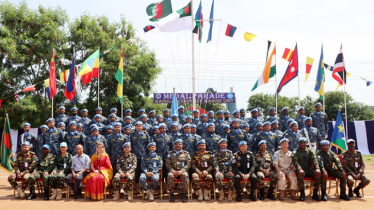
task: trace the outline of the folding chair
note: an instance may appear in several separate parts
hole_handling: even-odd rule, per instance
[[[338,157],[342,166],[343,166],[342,159],[342,154],[341,154],[339,155],[338,156]],[[364,196],[364,191],[361,187],[361,192],[363,198]],[[355,180],[354,186],[355,188],[357,184],[357,180]]]
[[[211,192],[213,189],[214,198],[215,200],[215,193],[214,189],[215,191],[214,180],[213,183],[213,187],[214,188],[210,189],[209,195],[209,199],[211,199],[211,196],[212,192]],[[205,179],[200,179],[199,183],[201,183],[199,184],[203,183],[203,187],[202,192],[206,191],[205,190]],[[190,183],[190,188],[192,193],[192,180]],[[192,200],[192,196],[193,196],[191,192],[191,198]]]
[[[160,171],[159,170],[160,177],[158,181],[160,188],[160,195],[162,201],[163,193],[163,184],[162,171],[162,167]],[[151,178],[148,178],[147,180],[147,184],[150,185],[152,182]],[[142,191],[142,198],[144,201],[144,193],[145,193],[143,189]]]

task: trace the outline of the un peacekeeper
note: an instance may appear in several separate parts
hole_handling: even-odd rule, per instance
[[[46,122],[47,122],[48,129],[43,133],[43,142],[50,147],[50,153],[53,155],[58,155],[60,152],[59,147],[60,143],[64,141],[64,138],[61,130],[55,127],[54,128],[55,123],[53,118],[49,118]]]
[[[215,133],[218,135],[222,136],[224,133],[223,128],[226,124],[227,125],[229,124],[223,120],[223,110],[219,110],[216,114],[218,119],[213,122],[215,126]]]
[[[257,123],[261,122],[260,123],[262,122],[258,121],[258,111],[257,109],[253,109],[251,112],[252,118],[247,121],[247,123],[250,127],[250,132],[252,135],[256,133],[256,131]]]
[[[294,150],[292,156],[293,165],[296,167],[296,173],[298,176],[298,181],[300,192],[300,201],[305,201],[304,178],[309,177],[314,179],[314,183],[313,198],[317,201],[321,201],[321,200],[318,194],[319,189],[321,172],[319,166],[316,156],[312,149],[306,147],[307,145],[307,139],[303,137],[298,140],[299,142],[299,147]],[[313,169],[312,162],[314,166]]]
[[[191,135],[192,135],[197,139],[195,140],[200,140],[202,137],[201,136],[197,134],[197,126],[195,124],[191,124]]]
[[[212,188],[213,182],[213,178],[212,174],[214,170],[213,165],[213,159],[212,152],[206,150],[206,144],[204,139],[200,140],[199,140],[197,144],[198,150],[197,152],[193,153],[192,158],[191,156],[192,162],[192,172],[193,170],[192,179],[192,186],[195,192],[197,192],[199,201],[202,201],[204,196],[204,200],[210,200],[209,195],[210,189]],[[200,179],[205,179],[204,195],[201,189]]]
[[[239,112],[240,117],[238,118],[244,122],[246,122],[247,121],[246,116],[246,110],[243,108],[242,107],[239,111]]]
[[[23,142],[28,141],[30,144],[30,150],[36,153],[35,146],[35,142],[36,144],[37,137],[33,135],[30,131],[30,126],[32,126],[28,123],[24,123],[23,125],[24,133],[19,136],[17,142],[17,149],[16,153],[22,152],[21,151],[21,149]]]
[[[95,125],[97,127],[100,134],[103,135],[105,134],[105,127],[104,123],[106,122],[102,123],[102,119],[105,118],[100,114],[96,114],[94,117],[94,123],[90,124],[93,125]]]
[[[57,155],[55,159],[54,166],[54,168],[49,178],[49,185],[51,188],[52,194],[50,198],[48,199],[52,200],[56,199],[57,200],[61,200],[64,184],[65,177],[69,174],[70,174],[70,170],[72,162],[72,158],[73,156],[69,153],[67,152],[68,148],[68,146],[65,141],[60,144],[60,148],[61,154]],[[56,186],[56,181],[57,183],[57,189]],[[71,123],[75,121],[71,121],[70,123]]]
[[[105,124],[106,125],[110,125],[114,126],[114,123],[119,122],[117,119],[117,116],[113,113],[111,113],[108,117],[108,119]]]
[[[240,119],[240,115],[238,110],[235,110],[233,113],[233,119],[237,119],[240,125],[244,124],[245,123],[247,122]],[[229,128],[232,129],[232,126]]]
[[[169,121],[170,121],[170,114],[169,109],[164,109],[163,112],[164,117],[163,120],[165,123]]]
[[[193,124],[192,121],[193,123],[193,119],[192,116],[186,116],[186,123],[192,124]]]
[[[267,145],[266,150],[272,153],[273,154],[278,150],[279,142],[278,136],[274,133],[270,131],[270,122],[266,121],[268,122],[265,122],[263,127],[264,129],[263,131],[258,133],[256,137],[255,136],[256,140],[254,141],[253,150],[254,152],[259,151],[259,150],[258,146],[260,141],[265,140]]]
[[[198,111],[197,109],[193,111],[193,122],[191,122],[195,125],[198,125],[199,121],[199,116],[200,114],[199,109]]]
[[[263,130],[263,124],[260,122],[259,121],[256,125],[256,129],[254,133],[251,135],[256,136],[257,136],[257,134],[261,133]]]
[[[183,144],[184,151],[186,151],[190,154],[193,154],[195,151],[195,146],[197,145],[197,141],[195,137],[192,134],[191,136],[190,130],[191,132],[190,123],[189,125],[188,123],[183,126],[184,134],[181,135],[177,138],[182,140]]]
[[[178,106],[178,110],[179,114],[178,113],[179,123],[183,126],[186,122],[186,116],[184,114],[185,110],[184,106],[180,106],[179,108]]]
[[[182,135],[179,131],[180,128],[178,127],[182,125],[174,123],[173,123],[170,126],[170,132],[169,134],[171,135],[173,142],[180,138],[181,134]]]
[[[82,124],[83,132],[83,134],[87,136],[90,134],[90,130],[89,127],[92,120],[87,117],[88,115],[88,111],[87,109],[83,109],[82,108],[81,113],[82,116],[80,120],[77,120],[79,121],[77,122]]]
[[[262,116],[262,109],[259,107],[257,107],[258,113],[258,115],[257,119],[262,122],[264,121],[264,118]]]
[[[180,138],[174,142],[174,150],[170,151],[167,157],[166,164],[166,166],[168,170],[167,182],[168,190],[170,194],[170,202],[174,202],[175,201],[174,194],[174,182],[177,177],[181,180],[182,192],[182,202],[187,202],[187,197],[189,182],[189,177],[188,172],[191,166],[191,159],[190,154],[186,151],[182,150],[183,148],[183,142]]]
[[[222,136],[220,137],[227,139],[228,138],[228,134],[230,131],[230,127],[227,123],[225,126],[224,124],[223,130],[224,132]]]
[[[101,117],[100,122],[101,124],[105,125],[105,124],[107,120],[108,119],[103,116],[102,115],[102,110],[104,110],[100,107],[99,107],[95,109],[96,115],[94,116],[99,115]],[[95,119],[93,119],[90,124],[92,124],[96,123]]]
[[[131,109],[127,109],[125,112],[126,117],[130,117],[131,121],[132,124],[136,122],[137,121],[133,118],[132,117],[132,110]]]
[[[156,125],[157,126],[153,126],[151,130],[150,135],[151,136],[157,135],[159,132],[159,127]]]
[[[244,125],[243,123],[240,127],[240,129],[241,129],[247,134],[251,134],[249,133],[250,129],[249,125],[246,123]]]
[[[67,123],[66,122],[69,116],[65,115],[65,108],[64,106],[60,106],[58,110],[59,112],[59,116],[57,116],[54,120],[56,124],[59,124],[61,122]]]
[[[284,133],[285,132],[290,129],[291,123],[295,121],[291,118],[287,120],[286,124],[287,128],[286,126]]]
[[[130,139],[130,135],[133,131],[132,131],[130,126],[126,126],[122,128],[122,133],[127,137],[125,138]],[[135,128],[133,125],[133,128],[135,132]]]
[[[125,128],[127,126],[129,126],[131,131],[134,131],[135,129],[135,128],[132,122],[132,118],[130,116],[126,116],[123,121],[122,123],[122,127]],[[124,131],[123,132],[124,134]]]
[[[55,161],[55,157],[50,153],[50,149],[49,145],[44,145],[43,148],[43,154],[39,156],[37,161],[36,162],[34,170],[29,179],[29,185],[34,185],[36,181],[40,178],[42,178],[43,185],[44,189],[44,200],[49,200],[49,183],[50,175],[54,167]],[[36,198],[35,192],[31,199]]]
[[[144,113],[145,115],[145,109],[140,109],[138,112],[139,117],[136,119],[136,122],[141,121],[141,117]]]
[[[253,201],[257,201],[257,199],[255,195],[255,192],[257,188],[257,180],[258,182],[256,175],[254,174],[255,164],[255,160],[252,152],[248,151],[247,150],[247,143],[246,141],[243,141],[239,142],[239,151],[235,152],[232,158],[232,167],[236,174],[235,173],[234,179],[234,183],[235,189],[237,193],[237,201],[240,202],[242,201],[241,188],[240,181],[242,180],[246,181],[250,180],[251,184],[251,188],[250,199]]]
[[[97,126],[93,126],[91,129],[91,135],[88,136],[85,140],[85,146],[84,151],[90,158],[96,151],[96,146],[98,142],[102,142],[104,145],[106,150],[108,147],[107,142],[105,138],[101,135],[99,133],[99,129]]]
[[[160,176],[160,171],[162,167],[162,157],[158,155],[155,151],[156,151],[156,142],[152,142],[147,145],[148,149],[148,153],[144,156],[142,158],[141,165],[141,169],[142,173],[141,173],[139,181],[140,181],[140,184],[147,195],[146,195],[145,199],[148,199],[149,201],[153,201],[154,199],[153,195],[159,184],[158,183]],[[151,185],[151,189],[149,189],[149,187],[147,183],[147,179],[149,179],[152,181]]]
[[[231,122],[230,115],[230,111],[226,110],[227,111],[224,111],[223,115],[224,113],[224,121],[228,124],[232,123]]]
[[[34,184],[30,183],[30,179],[32,171],[33,171],[36,164],[36,156],[34,152],[30,151],[30,143],[26,140],[21,146],[21,152],[17,153],[15,162],[14,163],[14,173],[13,173],[8,177],[8,181],[11,185],[17,192],[18,193],[14,196],[17,198],[24,198],[25,196],[24,190],[25,190],[28,184],[30,191],[30,196],[28,197],[28,201],[36,197],[35,193]],[[23,185],[19,186],[16,180],[18,179],[22,179],[22,184]]]
[[[200,120],[198,124],[197,125],[197,134],[201,136],[205,133],[205,127],[208,123],[207,122],[207,115],[205,114],[201,114],[200,116]]]
[[[172,123],[169,125],[168,130],[169,133],[173,132],[171,126],[173,125],[171,124],[176,124],[178,128],[178,132],[182,127],[183,125],[178,122],[178,115],[176,114],[172,114],[171,119],[172,117]]]
[[[268,192],[267,198],[271,199],[272,200],[276,200],[275,195],[274,197],[273,192],[276,186],[278,178],[277,174],[275,172],[272,159],[272,153],[266,150],[267,146],[267,144],[266,140],[262,140],[258,143],[259,151],[255,152],[254,156],[255,158],[255,171],[258,181],[258,183],[261,195],[260,196],[260,200],[264,200],[265,198],[264,179],[269,177],[270,181],[270,186]]]
[[[341,192],[339,198],[345,200],[350,200],[350,197],[347,196],[346,191],[347,175],[343,168],[343,167],[340,162],[340,160],[335,153],[330,150],[329,151],[330,142],[326,140],[322,140],[324,141],[321,141],[321,150],[319,150],[316,154],[319,165],[320,168],[322,172],[321,185],[321,197],[322,201],[327,201],[326,189],[327,183],[327,179],[328,177],[332,177],[340,179],[340,188]],[[333,168],[334,163],[337,168],[337,169]]]
[[[309,116],[311,117],[313,121],[313,125],[312,126],[318,129],[320,132],[323,140],[328,138],[328,128],[329,130],[328,123],[328,117],[326,113],[322,112],[321,113],[322,105],[322,104],[318,102],[319,103],[316,103],[314,107],[316,111]]]
[[[123,119],[121,117],[117,116],[117,108],[111,108],[110,111],[110,113],[116,115],[116,122],[118,122],[122,123],[123,121]]]
[[[290,195],[291,199],[295,199],[296,198],[297,186],[297,179],[295,171],[296,169],[294,165],[292,163],[292,152],[288,150],[289,145],[288,140],[289,139],[285,138],[280,141],[280,143],[281,149],[276,152],[275,153],[273,159],[274,168],[275,168],[278,174],[278,180],[279,200],[283,200],[286,196],[286,192],[285,191],[287,183],[286,177],[287,178],[288,178],[290,182]]]
[[[76,126],[76,131],[79,132],[81,132],[84,136],[83,131],[83,125],[81,123],[77,123]]]
[[[276,120],[272,122],[271,125],[271,131],[277,134],[278,138],[278,139],[282,139],[284,137],[284,133],[278,129],[279,127],[278,120]]]
[[[300,130],[303,137],[306,137],[308,144],[309,147],[316,151],[320,150],[320,143],[323,139],[323,137],[318,129],[314,127],[312,127],[313,121],[311,117],[307,117],[306,119],[305,117],[305,125],[304,129]]]
[[[113,134],[114,130],[114,126],[113,126],[109,124],[105,126],[105,134],[103,136],[107,141],[112,134]]]
[[[358,198],[361,198],[360,189],[362,189],[366,187],[370,182],[370,180],[368,176],[364,173],[365,168],[365,164],[364,164],[361,152],[359,150],[355,150],[355,141],[352,139],[347,140],[348,150],[344,151],[342,157],[343,167],[346,172],[348,176],[347,180],[347,184],[349,189],[349,197],[353,197],[353,193],[355,193]],[[354,184],[354,180],[359,180],[361,181],[357,187],[352,191],[353,186]]]
[[[60,122],[58,125],[58,128],[62,131],[63,139],[66,133],[67,133],[66,130],[66,126],[64,122]]]
[[[157,125],[163,123],[164,123],[163,118],[164,117],[160,114],[158,115],[157,115],[155,119],[156,119],[156,121]]]
[[[156,113],[155,110],[151,110],[149,113],[149,120],[148,118],[147,123],[153,127],[153,126],[158,124],[155,117]]]
[[[85,135],[80,132],[76,131],[76,122],[74,121],[70,121],[69,127],[70,132],[64,135],[64,142],[68,143],[67,144],[67,150],[69,154],[73,155],[73,156],[77,154],[75,150],[76,146],[80,144],[81,145],[84,147],[85,147]],[[60,145],[60,151],[61,149],[61,143]]]
[[[116,163],[119,159],[119,158],[123,153],[123,144],[130,141],[130,139],[126,138],[127,137],[123,134],[121,132],[122,127],[120,122],[116,122],[114,125],[114,132],[108,139],[108,154],[110,158],[111,163]],[[116,174],[117,170],[116,168],[114,169],[113,170],[113,174]]]
[[[48,126],[46,125],[42,125],[41,127],[40,125],[41,134],[37,136],[37,139],[34,145],[34,148],[35,154],[37,157],[43,153],[43,151],[42,147],[44,144],[44,137],[43,135],[44,131],[48,129]]]
[[[213,123],[214,121],[214,113],[211,109],[209,112],[208,110],[208,116],[207,123]]]
[[[305,124],[304,122],[306,117],[305,116],[305,111],[304,107],[300,107],[298,110],[299,114],[300,115],[296,117],[295,120],[298,124],[298,129],[301,130],[305,128]]]
[[[170,152],[173,148],[173,146],[172,137],[168,134],[166,132],[166,127],[165,123],[161,123],[160,125],[159,123],[159,129],[160,133],[156,135],[152,136],[151,141],[156,143],[156,153],[162,157],[163,162],[163,166],[162,177],[165,178],[167,177],[166,160],[169,150]]]
[[[231,125],[233,128],[227,135],[228,145],[228,149],[235,153],[238,151],[239,151],[239,143],[242,141],[248,142],[247,136],[243,130],[239,129],[240,123],[238,119],[234,119],[233,121],[232,119]],[[247,144],[246,147],[247,149]]]
[[[289,119],[293,119],[289,116],[289,109],[288,107],[284,107],[282,110],[283,114],[280,118],[279,121],[279,130],[283,132],[284,132],[288,129],[287,122]]]
[[[66,122],[66,125],[70,125],[71,120],[72,121],[79,122],[81,119],[82,118],[77,115],[78,111],[78,108],[74,107],[71,108],[71,114],[73,114],[69,117],[68,118]],[[69,128],[70,126],[65,130],[68,132],[70,132]]]
[[[278,121],[279,119],[276,115],[276,111],[275,107],[271,107],[268,111],[269,113],[269,117],[264,121],[266,122],[270,122],[271,124],[275,121]]]
[[[210,122],[207,126],[207,131],[202,137],[202,139],[205,139],[206,145],[206,150],[212,152],[219,149],[218,142],[221,138],[221,136],[217,135],[215,132],[215,124],[211,123]]]
[[[297,148],[299,143],[298,144],[298,139],[302,137],[304,137],[303,136],[300,130],[298,130],[298,123],[296,121],[292,121],[294,122],[291,122],[290,127],[284,134],[284,138],[287,138],[289,141],[289,150],[292,151]]]
[[[213,165],[215,173],[215,181],[219,191],[219,201],[223,201],[224,197],[223,187],[224,187],[222,181],[225,177],[229,182],[228,201],[232,201],[232,192],[233,188],[234,176],[231,163],[232,163],[233,153],[229,150],[227,150],[227,139],[221,139],[218,144],[220,149],[214,151],[213,156],[214,162],[213,160]]]
[[[136,154],[130,153],[131,149],[131,142],[126,142],[123,146],[123,150],[124,152],[120,157],[117,163],[116,164],[116,168],[118,172],[115,175],[113,179],[114,191],[114,196],[113,200],[115,201],[119,199],[119,190],[120,182],[122,179],[126,179],[127,184],[128,188],[128,200],[131,201],[133,200],[133,189],[135,184],[134,179],[135,175],[135,171],[137,167],[137,163],[138,163]]]

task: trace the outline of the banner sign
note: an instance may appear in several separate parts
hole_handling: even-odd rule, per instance
[[[196,93],[196,103],[235,103],[235,93]],[[154,93],[154,103],[172,103],[173,95],[173,93]],[[193,103],[193,100],[192,93],[176,93],[177,101],[178,99],[178,104],[181,103]]]

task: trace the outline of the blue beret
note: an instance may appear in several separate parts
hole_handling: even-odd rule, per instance
[[[82,108],[81,113],[84,112],[88,112],[88,110],[87,109],[83,109]]]
[[[54,122],[55,122],[54,118],[50,118],[48,119],[47,119],[46,123],[47,121],[47,123],[51,121]]]
[[[197,113],[195,112],[200,113],[200,111],[196,109],[196,110],[193,111],[193,113]]]
[[[290,110],[289,109],[288,107],[284,107],[282,110],[282,111],[286,110]]]
[[[141,121],[137,121],[135,124],[135,126],[138,125],[142,125],[143,127],[143,123]]]
[[[218,110],[216,114],[218,114],[222,113],[223,115],[223,110],[219,110],[219,112]]]
[[[271,107],[268,111],[274,110],[275,112],[275,107]]]
[[[260,122],[259,121],[256,125],[256,127],[260,125],[262,126],[264,125]]]
[[[177,139],[174,143],[174,144],[178,143],[182,143],[183,145],[183,143],[182,139]]]
[[[302,137],[298,139],[298,142],[302,142],[301,141],[307,142],[307,138],[303,137]]]
[[[207,116],[204,112],[204,114],[202,114],[201,113],[200,118],[204,117],[208,117]]]
[[[253,109],[251,112],[251,113],[254,112],[258,112],[258,110],[257,109]]]
[[[29,126],[31,126],[30,123],[24,123],[22,127],[27,126],[31,127]]]
[[[140,109],[138,112],[138,113],[143,112],[145,112],[145,109]]]
[[[94,110],[96,111],[100,111],[104,110],[100,107],[99,107]]]
[[[171,117],[174,118],[172,117],[177,117],[178,119],[178,115],[176,114],[172,114]]]
[[[191,117],[190,115],[185,118],[187,119],[193,119],[192,116]]]
[[[160,117],[164,117],[160,114],[158,115],[157,115],[156,119]]]
[[[264,143],[266,144],[266,140],[262,140],[258,143],[258,147],[259,146]]]
[[[292,121],[290,125],[290,127],[295,124],[298,125],[298,123],[296,121]]]
[[[129,128],[131,131],[131,127],[132,126],[128,125],[122,128],[125,130],[127,128]]]
[[[89,127],[90,130],[91,128],[96,126],[96,124],[91,124]]]
[[[107,117],[109,118],[113,116],[116,118],[117,118],[116,114],[112,113]]]
[[[223,129],[228,128],[230,128],[230,126],[226,124],[226,125],[223,126]]]
[[[236,118],[232,120],[231,123],[232,125],[233,122],[237,122],[240,123],[239,119],[236,119]]]
[[[159,128],[164,127],[166,127],[166,124],[164,123],[160,123],[158,126]]]
[[[164,109],[163,112],[168,111],[169,113],[169,109]]]
[[[184,109],[184,106],[181,106],[177,108],[179,109],[177,110]]]
[[[271,123],[271,125],[276,124],[278,124],[278,122],[279,121],[275,120]]]
[[[238,112],[240,111],[236,110],[232,113],[235,114],[240,113]]]
[[[23,142],[21,145],[31,146],[29,145],[31,144],[27,141]]]
[[[211,126],[215,127],[215,124],[213,123],[209,123],[205,126],[207,127]]]
[[[115,126],[121,126],[123,125],[119,122],[115,122],[114,125]]]
[[[189,127],[193,128],[197,128],[198,127],[194,124],[190,124],[192,125]]]
[[[156,143],[154,142],[150,142],[147,146],[147,147],[152,146],[156,146]]]
[[[151,110],[149,113],[149,114],[154,113],[156,113],[155,110]]]
[[[124,143],[123,147],[127,146],[131,146],[131,142],[128,142]]]
[[[247,142],[245,141],[240,141],[238,145],[239,146],[243,145],[247,145]]]
[[[208,111],[208,115],[211,113],[215,114],[214,113],[213,111],[212,111]]]
[[[324,140],[320,142],[320,145],[329,145],[331,143],[327,140]]]
[[[227,110],[223,112],[225,113],[224,114],[228,113],[229,114],[231,113]]]
[[[175,126],[179,127],[178,126],[178,124],[176,123],[172,123],[170,126],[170,127]]]
[[[312,118],[310,117],[306,117],[308,118],[305,118],[304,122],[309,121],[307,120],[312,120]]]
[[[64,106],[60,106],[59,109],[64,109],[65,111],[65,107]]]
[[[45,144],[45,146],[44,144],[42,148],[50,149],[49,145]]]
[[[125,112],[125,113],[128,112],[132,113],[132,110],[131,109],[127,109]]]
[[[348,139],[347,142],[347,144],[353,142],[355,143],[355,140],[353,139]]]
[[[62,125],[65,126],[66,126],[64,122],[60,122],[59,124],[58,122],[58,126]]]
[[[112,108],[111,107],[110,112],[114,111],[117,112],[117,109],[116,108]]]
[[[41,124],[40,129],[44,128],[48,129],[47,125],[42,125]]]
[[[257,107],[258,112],[262,111],[261,110],[261,108],[259,107]]]
[[[319,102],[318,102],[313,106],[316,107],[318,105],[322,106],[323,105]]]
[[[145,114],[143,114],[139,117],[142,118],[144,117],[147,118],[147,115]]]
[[[71,121],[70,123],[69,121],[69,126],[72,124],[76,124],[76,122],[75,121]]]
[[[132,119],[131,118],[130,116],[126,116],[124,119],[124,120],[128,119]]]
[[[91,129],[91,132],[95,131],[93,130],[98,130],[98,127],[97,126],[93,126]]]
[[[249,127],[249,125],[245,123],[246,124],[242,124],[240,127],[242,128],[247,127]]]
[[[183,128],[187,127],[191,127],[192,126],[188,123],[187,122],[184,126],[183,124]]]
[[[288,124],[290,122],[294,121],[294,120],[290,118],[291,119],[288,119],[286,123]]]
[[[289,142],[289,139],[287,138],[282,138],[284,139],[280,140],[280,144],[283,142]]]
[[[102,118],[102,115],[100,114],[96,114],[94,117],[94,119],[98,117],[101,118]]]
[[[152,127],[152,130],[157,129],[159,129],[159,126],[156,125]]]
[[[272,124],[268,121],[267,121],[263,123],[263,127],[265,125],[270,125]]]
[[[222,142],[226,142],[227,144],[228,140],[224,138],[223,138],[219,140],[218,143],[219,144]]]
[[[74,107],[73,108],[72,106],[71,111],[75,110],[78,111],[78,108]]]
[[[60,142],[60,147],[67,147],[67,143],[66,142],[62,142],[61,144]]]
[[[239,111],[241,112],[242,111],[247,111],[243,108],[242,107]]]
[[[197,144],[206,144],[205,139],[202,139],[198,141]]]
[[[77,123],[76,125],[80,127],[83,127],[82,123]]]
[[[299,110],[304,109],[304,107],[300,106],[302,107],[299,107],[298,111],[301,111]]]

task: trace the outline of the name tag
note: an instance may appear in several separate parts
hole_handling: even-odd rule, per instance
[[[146,136],[142,136],[142,138],[148,138]]]
[[[54,133],[52,134],[59,134],[56,132]]]
[[[133,164],[129,164],[129,167],[133,166],[131,165]]]
[[[359,166],[358,167],[358,162],[355,162],[355,167],[358,168]]]
[[[244,135],[240,135],[240,137],[244,137]]]
[[[182,167],[185,167],[185,163],[183,161],[182,163]]]
[[[153,164],[153,167],[157,167],[157,163],[155,161]]]
[[[249,163],[247,163],[247,168],[249,168]]]
[[[28,167],[28,163],[26,161],[25,163],[25,167]],[[356,161],[356,163],[357,163],[357,162]]]
[[[207,165],[207,162],[204,162],[205,167],[209,167]]]
[[[64,163],[63,166],[64,170],[66,167],[66,163]]]

